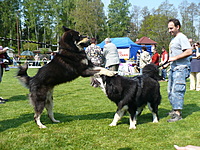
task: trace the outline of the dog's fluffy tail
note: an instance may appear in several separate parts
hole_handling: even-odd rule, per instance
[[[28,68],[28,64],[23,65],[25,66],[21,66],[20,64],[19,69],[19,70],[17,74],[17,77],[22,84],[27,88],[29,88],[29,84],[30,78],[27,73]]]

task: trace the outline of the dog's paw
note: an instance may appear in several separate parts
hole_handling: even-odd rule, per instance
[[[136,129],[136,126],[130,126],[129,129]]]
[[[117,72],[111,71],[104,68],[103,68],[100,70],[101,71],[96,74],[109,76],[111,77],[115,75],[116,73],[117,75]]]
[[[48,128],[44,125],[39,125],[39,128]]]
[[[109,126],[116,126],[118,124],[114,123],[110,123],[112,124],[109,124]]]
[[[52,120],[54,123],[59,123],[61,121],[59,120],[54,120],[56,119]]]
[[[153,123],[158,123],[159,122],[156,118],[155,120],[154,118]]]
[[[153,115],[153,123],[158,123],[159,121],[157,120],[159,120],[157,116],[155,115]]]

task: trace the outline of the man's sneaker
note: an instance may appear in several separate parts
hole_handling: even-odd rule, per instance
[[[182,119],[181,115],[175,114],[173,114],[171,119],[167,120],[167,122],[175,122],[181,120],[182,120]]]
[[[167,115],[172,117],[175,113],[176,115],[176,111],[175,110],[171,110],[171,111],[167,113]],[[181,112],[180,113],[181,115]]]
[[[166,114],[169,116],[173,116],[172,115],[176,113],[174,112],[176,111],[172,110]]]

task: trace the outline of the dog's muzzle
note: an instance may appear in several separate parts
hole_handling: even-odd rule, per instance
[[[79,46],[83,46],[84,47],[89,45],[89,39],[86,37],[84,38],[76,44]]]

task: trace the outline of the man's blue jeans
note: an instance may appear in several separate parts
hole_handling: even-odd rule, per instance
[[[184,100],[184,96],[186,89],[186,78],[189,77],[189,70],[188,66],[184,65],[179,65],[181,66],[177,66],[174,68],[170,69],[169,77],[168,78],[168,98],[172,106],[172,109],[176,110],[179,109],[183,109]]]

